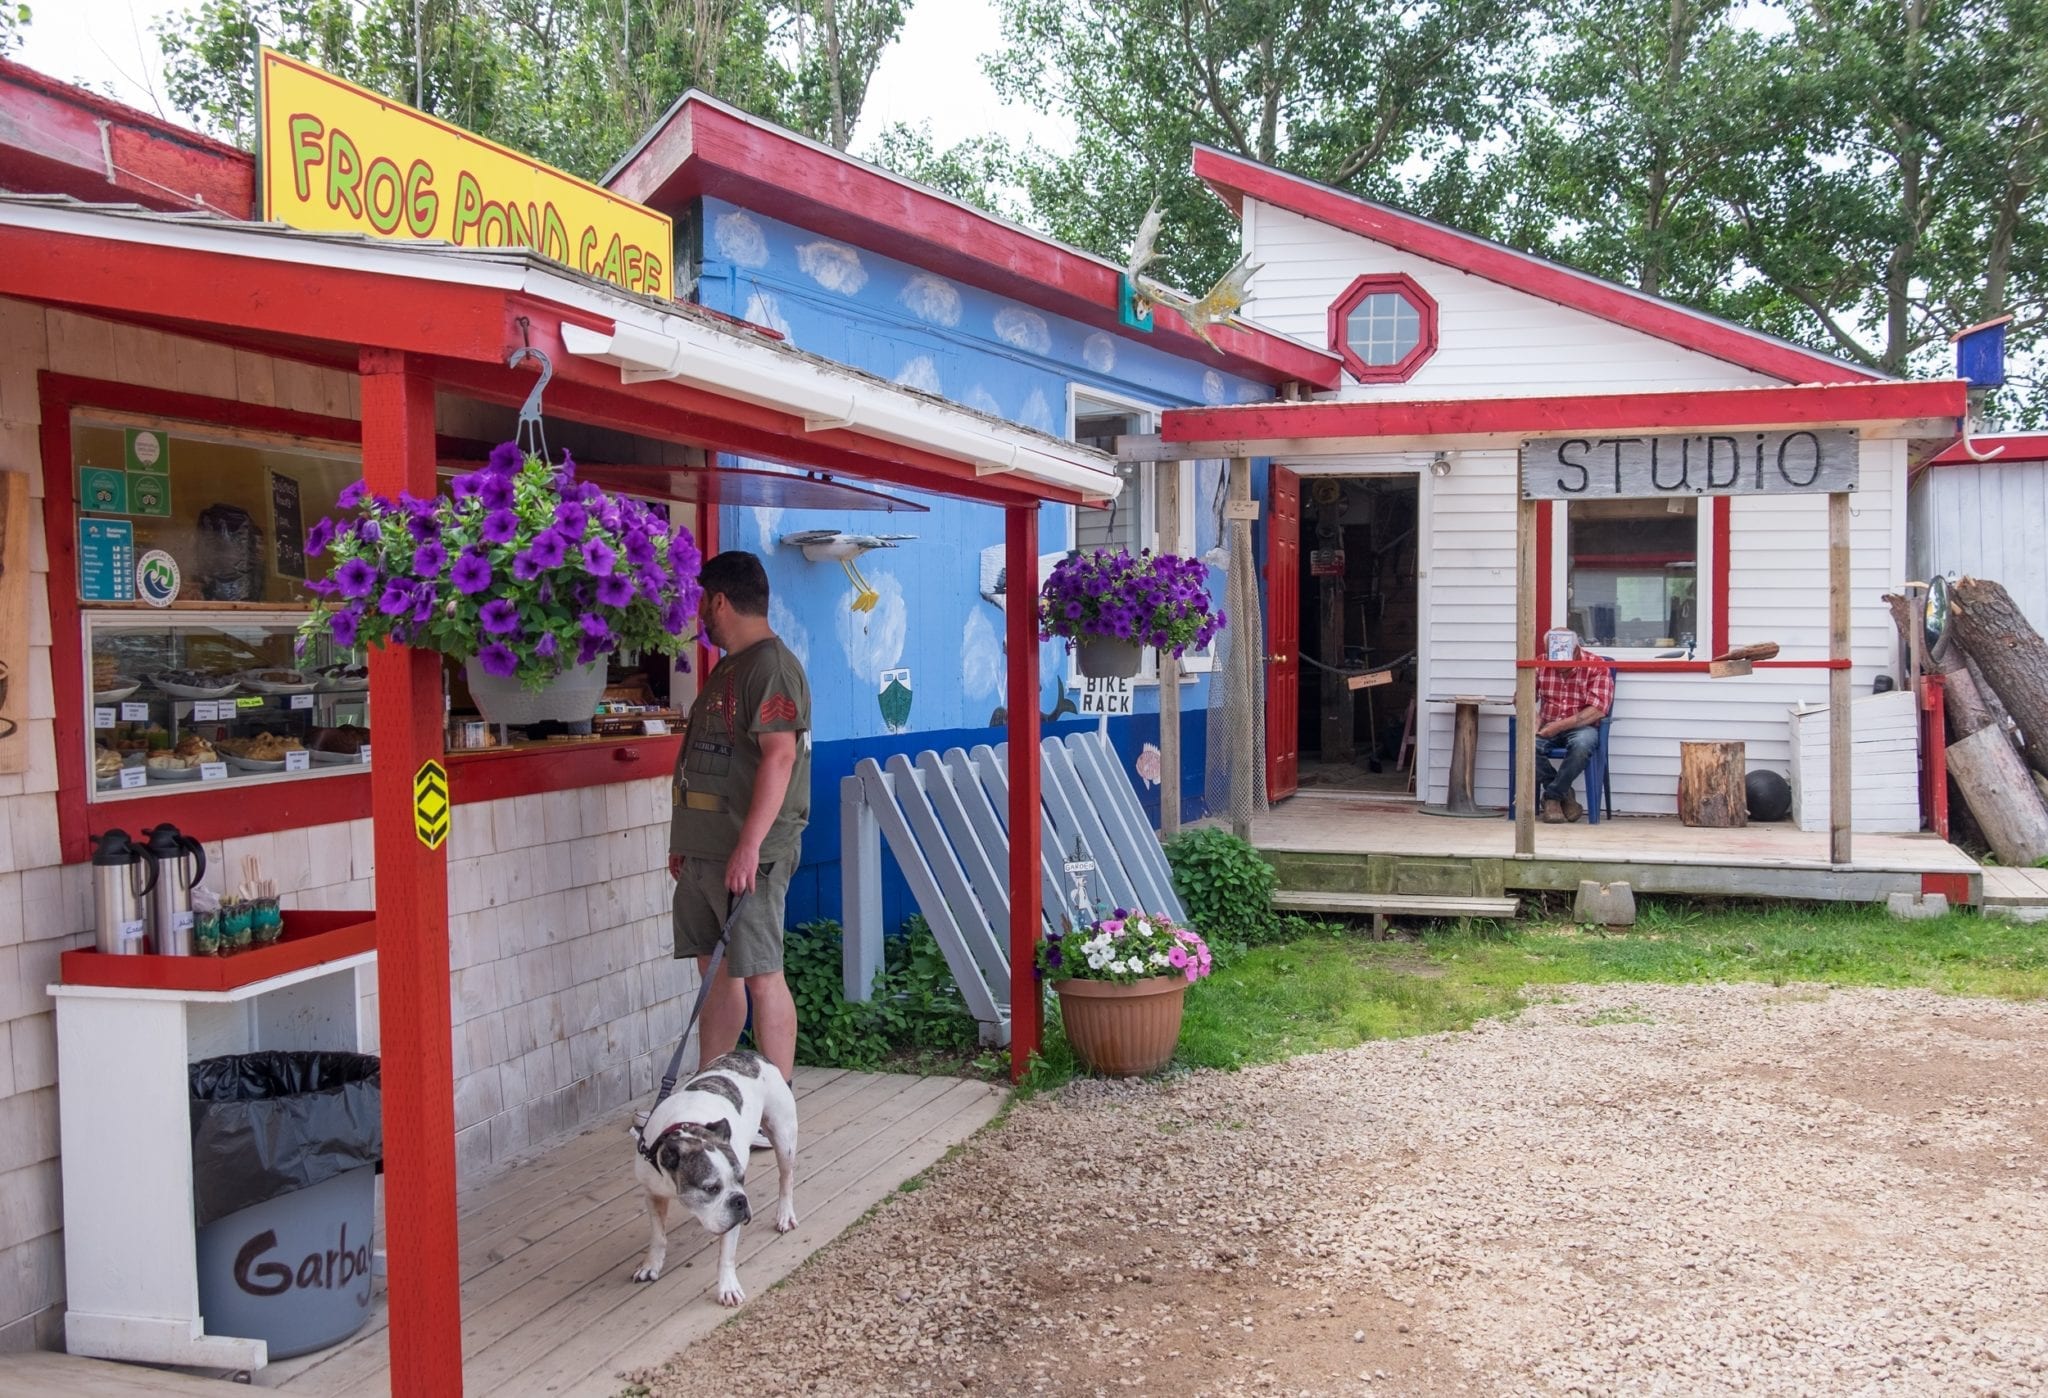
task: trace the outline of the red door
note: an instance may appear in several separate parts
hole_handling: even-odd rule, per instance
[[[1300,664],[1298,650],[1300,623],[1299,583],[1300,511],[1299,475],[1272,465],[1270,499],[1267,515],[1267,630],[1269,641],[1266,675],[1266,756],[1268,797],[1272,802],[1294,794],[1298,786]]]

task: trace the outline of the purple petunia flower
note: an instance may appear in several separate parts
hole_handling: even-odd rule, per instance
[[[480,526],[480,537],[490,544],[503,544],[512,540],[516,535],[519,522],[517,515],[509,507],[491,510]]]
[[[516,674],[518,667],[518,658],[509,648],[501,643],[493,642],[483,647],[478,653],[478,660],[485,672],[500,678],[509,678]]]
[[[486,470],[497,473],[515,473],[524,465],[524,455],[519,445],[512,440],[498,444],[489,455]]]
[[[424,625],[432,619],[437,599],[436,589],[430,584],[421,584],[413,591],[413,609],[411,614],[413,622]]]
[[[541,566],[534,558],[531,549],[521,552],[514,558],[511,569],[514,579],[523,582],[530,582],[539,577],[543,570]]]
[[[486,603],[481,609],[480,618],[483,631],[495,635],[506,635],[517,631],[519,627],[519,613],[516,604],[507,599],[499,598]]]
[[[679,599],[669,603],[663,613],[662,622],[665,631],[672,635],[680,635],[685,634],[695,608],[685,610]]]
[[[437,538],[422,544],[414,554],[413,567],[416,574],[421,577],[438,577],[446,567],[448,560],[447,550]]]
[[[561,471],[573,477],[576,470],[576,466],[568,449],[564,448],[561,454]]]
[[[455,564],[452,576],[456,589],[466,595],[473,595],[485,589],[491,584],[493,573],[488,561],[479,551],[471,550],[465,552]]]
[[[598,577],[605,577],[611,575],[616,563],[617,553],[599,537],[584,541],[582,552],[585,565],[591,574]]]
[[[381,529],[378,520],[373,517],[366,517],[359,520],[354,527],[354,534],[358,541],[371,546],[377,545],[381,539]]]
[[[567,555],[567,542],[563,535],[552,529],[543,531],[534,538],[526,551],[540,568],[549,569],[561,566]]]
[[[359,632],[361,613],[356,607],[334,613],[329,622],[329,632],[334,644],[345,649],[354,648]]]
[[[476,498],[479,494],[485,473],[480,470],[456,477],[450,482],[450,488],[453,498],[460,501]]]
[[[334,595],[338,588],[332,579],[308,579],[303,584],[306,590],[314,596],[325,597]]]
[[[346,560],[333,576],[342,596],[350,598],[366,597],[376,586],[378,579],[377,570],[364,560],[358,558]]]
[[[573,500],[564,500],[557,506],[553,521],[554,527],[570,540],[580,540],[586,531],[588,522],[588,512],[582,504]]]
[[[559,652],[559,643],[557,637],[551,632],[545,632],[537,641],[534,648],[535,655],[539,658],[549,660],[555,659]]]
[[[406,517],[406,526],[411,536],[415,541],[423,543],[439,538],[442,526],[439,517],[430,509],[424,512],[413,512]]]
[[[411,590],[405,581],[400,579],[391,579],[385,583],[377,608],[383,615],[395,617],[410,612],[413,602]]]
[[[580,626],[585,636],[593,641],[608,641],[611,637],[610,627],[603,617],[594,613],[585,613],[579,619]]]
[[[597,588],[597,599],[603,604],[615,607],[624,607],[632,600],[635,591],[633,583],[623,575],[615,573],[601,578]]]
[[[655,561],[655,548],[651,539],[644,531],[634,530],[626,534],[623,541],[623,549],[628,560],[636,567],[646,567]]]
[[[497,510],[509,508],[513,502],[515,494],[514,477],[497,473],[486,473],[479,486],[478,497],[488,509]]]
[[[324,552],[332,541],[335,533],[335,527],[332,520],[324,517],[315,523],[307,533],[305,544],[306,553],[316,556]]]
[[[357,480],[344,487],[337,498],[337,508],[345,510],[355,509],[363,499],[367,491],[366,481]]]

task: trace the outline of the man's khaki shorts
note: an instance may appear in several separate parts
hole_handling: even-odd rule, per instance
[[[740,979],[782,971],[786,894],[795,858],[778,859],[757,876],[756,886],[733,925],[727,945],[725,968],[727,975]],[[726,859],[685,855],[673,895],[674,954],[676,958],[710,956],[733,904],[725,885]]]

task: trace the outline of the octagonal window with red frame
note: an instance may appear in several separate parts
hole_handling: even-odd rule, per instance
[[[1361,275],[1332,303],[1329,312],[1329,342],[1355,380],[1363,382],[1398,382],[1408,380],[1435,351],[1438,343],[1438,309],[1436,301],[1406,274],[1390,273]]]

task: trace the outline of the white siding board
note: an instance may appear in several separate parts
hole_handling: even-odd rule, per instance
[[[2042,530],[2048,523],[2048,463],[1993,463],[1930,467],[1913,486],[1913,576],[1921,580],[1938,574],[1951,580],[1970,575],[2000,582],[2036,630],[2048,634],[2048,549],[2042,548]]]
[[[1346,384],[1337,396],[1348,399],[1519,396],[1551,392],[1652,391],[1766,385],[1778,380],[1487,279],[1471,275],[1284,209],[1247,199],[1242,230],[1245,248],[1263,267],[1253,281],[1245,315],[1260,325],[1321,347],[1327,343],[1328,307],[1359,274],[1406,273],[1439,304],[1439,349],[1408,382],[1395,384]]]

